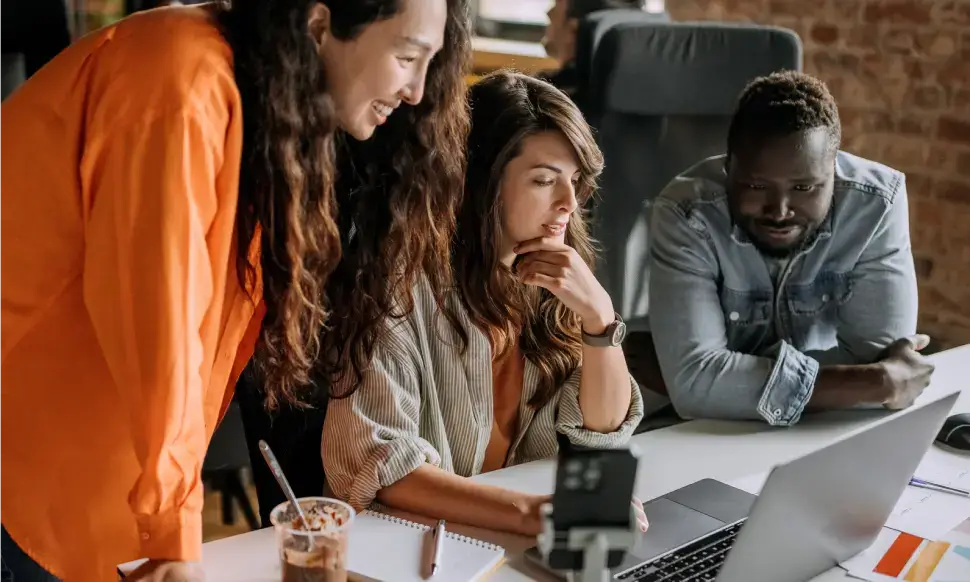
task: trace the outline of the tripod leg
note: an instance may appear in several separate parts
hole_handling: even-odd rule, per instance
[[[608,582],[610,579],[610,573],[607,566],[608,560],[608,545],[606,535],[600,533],[595,535],[588,539],[584,553],[584,560],[582,576],[582,582]]]

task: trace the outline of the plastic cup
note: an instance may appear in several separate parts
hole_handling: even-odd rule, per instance
[[[308,532],[304,527],[296,511],[288,501],[280,504],[270,513],[270,520],[275,530],[281,562],[282,582],[347,582],[347,553],[348,533],[356,514],[352,507],[339,500],[323,497],[305,497],[297,499],[312,528],[321,528]],[[333,516],[333,519],[320,519],[322,515]]]

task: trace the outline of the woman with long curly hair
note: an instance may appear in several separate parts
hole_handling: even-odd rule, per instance
[[[462,180],[466,116],[462,72],[469,50],[466,16],[460,0],[235,0],[230,4],[166,8],[139,13],[81,39],[48,64],[2,104],[2,380],[3,562],[17,580],[104,580],[114,575],[114,565],[143,556],[150,560],[132,576],[136,580],[194,580],[200,576],[202,487],[199,475],[210,437],[229,403],[237,377],[249,360],[265,381],[263,396],[268,410],[302,400],[320,358],[337,368],[356,360],[320,340],[330,318],[336,330],[347,329],[341,309],[365,304],[366,322],[354,327],[352,338],[367,338],[384,311],[386,287],[366,278],[354,298],[324,291],[345,246],[358,258],[344,268],[384,269],[391,290],[410,285],[421,268],[445,260],[455,217],[453,205]],[[448,280],[446,268],[431,285]]]
[[[370,367],[361,376],[346,374],[337,386],[340,397],[330,401],[322,442],[322,456],[330,489],[360,510],[376,502],[420,514],[488,528],[534,535],[541,529],[539,507],[547,498],[474,482],[465,477],[555,455],[560,437],[578,445],[607,447],[625,444],[643,415],[641,395],[627,370],[621,347],[623,327],[606,292],[591,273],[594,250],[580,209],[594,190],[603,159],[579,110],[562,92],[542,81],[519,74],[502,72],[485,77],[470,89],[471,125],[464,195],[450,257],[456,285],[442,305],[428,279],[417,281],[404,318],[388,318]]]

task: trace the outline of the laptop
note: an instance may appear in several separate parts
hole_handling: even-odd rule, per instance
[[[873,543],[960,394],[953,393],[886,416],[866,426],[842,436],[833,443],[773,469],[758,497],[712,479],[702,480],[643,504],[651,526],[619,566],[611,570],[613,580],[627,582],[804,582],[868,548]],[[541,564],[543,559],[535,547],[526,556]]]

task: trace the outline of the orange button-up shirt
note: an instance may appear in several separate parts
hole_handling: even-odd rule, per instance
[[[111,580],[116,564],[139,557],[200,559],[203,492],[199,474],[209,439],[231,397],[234,381],[250,356],[258,333],[261,289],[258,279],[247,294],[238,282],[234,231],[242,141],[241,101],[233,76],[231,52],[204,8],[172,8],[142,13],[81,39],[35,75],[2,105],[2,213],[2,318],[2,522],[15,541],[43,567],[66,580]]]

